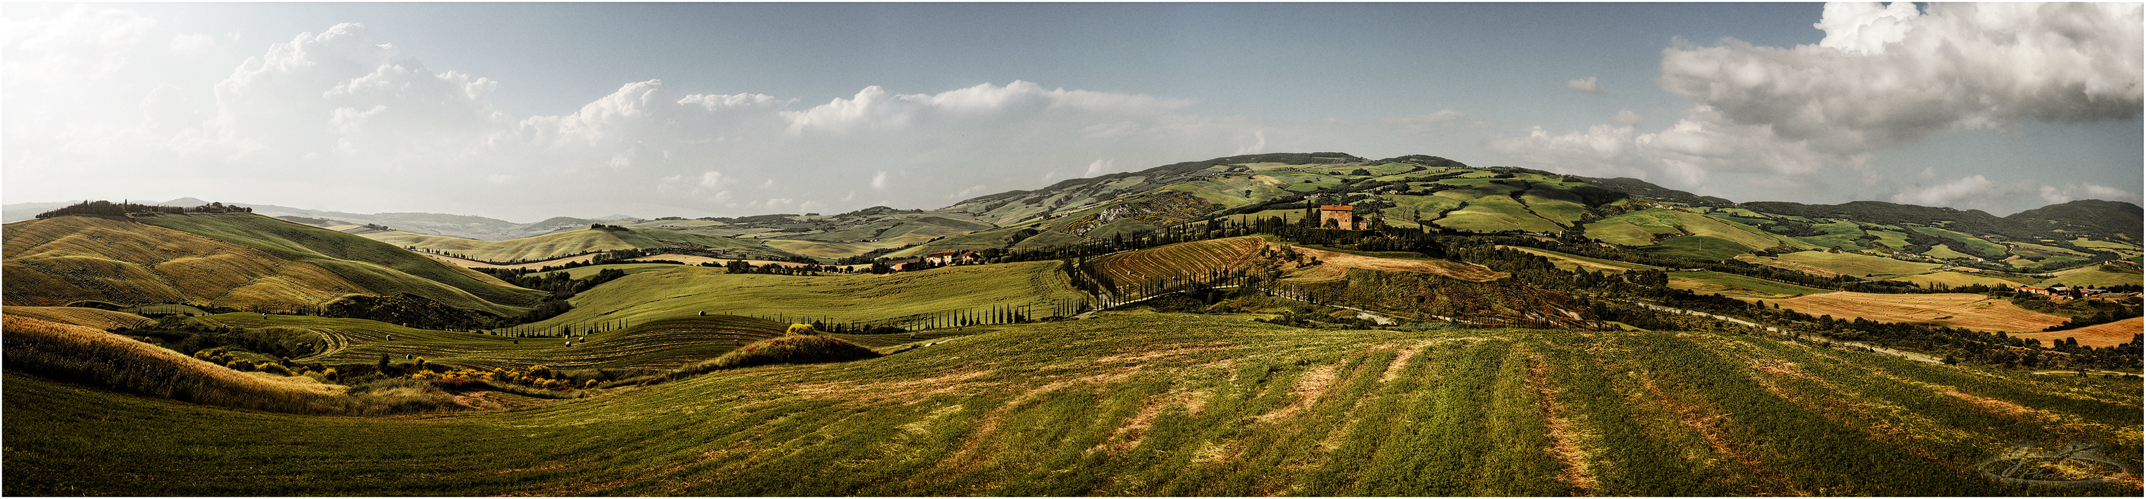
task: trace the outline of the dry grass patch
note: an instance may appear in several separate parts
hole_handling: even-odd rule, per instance
[[[2101,348],[2129,342],[2134,335],[2140,334],[2142,330],[2146,330],[2146,318],[2135,317],[2120,321],[2070,330],[2046,332],[2012,333],[2011,337],[2041,340],[2044,346],[2053,346],[2054,342],[2073,337],[2082,346]]]
[[[1298,378],[1292,390],[1296,397],[1296,401],[1287,406],[1257,417],[1261,422],[1269,422],[1279,419],[1290,417],[1310,407],[1340,379],[1336,372],[1337,365],[1327,364],[1308,371]]]
[[[1507,274],[1478,266],[1446,260],[1423,260],[1374,257],[1299,247],[1297,251],[1317,258],[1322,264],[1293,271],[1286,276],[1285,280],[1316,281],[1346,279],[1348,269],[1359,268],[1371,270],[1425,272],[1473,282],[1485,282],[1505,277]]]
[[[1815,316],[1829,315],[1837,319],[1862,318],[1881,322],[1904,323],[1964,328],[1984,331],[2037,332],[2065,321],[2063,317],[2026,310],[2006,301],[1977,294],[1957,293],[1927,294],[1888,294],[1845,292],[1833,292],[1768,302],[1784,308]]]
[[[1529,380],[1538,394],[1540,406],[1545,415],[1545,422],[1553,443],[1546,451],[1562,464],[1558,478],[1576,488],[1579,495],[1593,495],[1598,487],[1591,467],[1588,453],[1584,452],[1579,443],[1581,433],[1569,414],[1557,400],[1558,390],[1548,382],[1549,367],[1538,357],[1530,360]]]
[[[68,307],[0,306],[0,315],[14,316],[37,319],[53,323],[79,326],[102,330],[107,330],[119,327],[134,327],[148,320],[144,317],[129,313],[88,308]]]
[[[1432,342],[1424,341],[1401,349],[1393,360],[1389,363],[1379,379],[1379,383],[1386,383],[1397,379],[1408,363],[1424,349],[1429,347]]]

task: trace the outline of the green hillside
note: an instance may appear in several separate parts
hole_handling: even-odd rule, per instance
[[[5,490],[12,495],[607,495],[872,495],[1321,495],[1325,496],[1792,495],[1990,496],[2051,493],[2130,494],[2137,488],[2057,490],[2006,487],[1977,474],[1983,460],[2058,435],[2105,444],[2103,451],[2137,466],[2141,406],[2139,381],[1980,371],[1722,333],[1471,330],[1418,332],[1306,330],[1201,316],[1116,314],[1097,319],[1009,328],[852,363],[748,368],[512,410],[381,418],[306,416],[215,408],[81,388],[9,370],[5,376]]]
[[[134,220],[150,225],[181,231],[233,244],[254,248],[279,258],[318,266],[378,295],[412,294],[460,308],[484,311],[502,315],[513,315],[536,303],[543,293],[488,283],[469,271],[384,243],[356,236],[252,214],[153,214],[136,216]]]
[[[534,325],[538,327],[606,320],[629,319],[636,322],[706,313],[753,316],[830,317],[834,320],[860,322],[904,319],[923,314],[997,306],[1035,305],[1040,311],[1048,302],[1081,300],[1085,296],[1072,288],[1058,261],[1048,261],[982,266],[958,266],[886,275],[793,276],[754,274],[728,274],[723,269],[691,266],[634,274],[579,294],[572,299],[573,311]]]

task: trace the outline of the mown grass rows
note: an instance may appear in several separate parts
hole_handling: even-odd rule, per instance
[[[1565,479],[1544,407],[1554,405],[1601,495],[1884,494],[1986,495],[2024,492],[1992,486],[1970,472],[1992,442],[2060,436],[2134,442],[2139,426],[2137,381],[2015,379],[1737,336],[1547,331],[1313,331],[1198,316],[1113,313],[1078,322],[1009,327],[887,357],[843,364],[748,368],[515,411],[394,419],[313,418],[210,409],[63,386],[11,373],[6,407],[7,493],[269,494],[938,495],[1565,495],[1581,490]],[[2046,423],[1985,410],[1919,381],[2062,415],[2092,424]],[[1754,369],[1794,363],[1809,379]],[[155,426],[106,421],[169,421]]]

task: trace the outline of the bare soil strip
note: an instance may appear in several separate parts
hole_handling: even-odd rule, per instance
[[[1676,415],[1680,422],[1696,431],[1718,453],[1741,463],[1764,480],[1772,483],[1789,493],[1785,495],[1807,496],[1811,494],[1797,487],[1783,476],[1767,467],[1755,457],[1734,448],[1722,433],[1724,415],[1710,414],[1700,408],[1677,403],[1658,387],[1651,377],[1642,377],[1641,384],[1664,407]]]
[[[1312,406],[1339,378],[1335,373],[1336,365],[1328,364],[1312,369],[1298,378],[1293,390],[1298,399],[1290,405],[1272,412],[1258,416],[1259,421],[1267,422],[1293,416],[1297,413]]]
[[[1566,415],[1556,397],[1557,392],[1548,381],[1549,367],[1538,357],[1530,360],[1529,378],[1539,397],[1539,403],[1545,414],[1546,422],[1553,445],[1545,450],[1563,465],[1557,478],[1575,487],[1577,495],[1591,496],[1596,493],[1597,483],[1586,455],[1580,448],[1576,438],[1575,424]]]

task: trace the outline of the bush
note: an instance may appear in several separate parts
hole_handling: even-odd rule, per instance
[[[785,336],[807,336],[820,334],[809,324],[794,323],[788,327],[785,332]]]
[[[683,368],[677,374],[684,375],[704,373],[717,370],[776,364],[797,364],[843,362],[878,357],[882,355],[872,350],[841,339],[823,336],[785,336],[758,341],[714,359]]]

